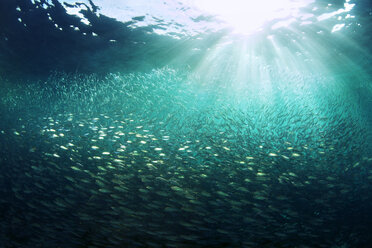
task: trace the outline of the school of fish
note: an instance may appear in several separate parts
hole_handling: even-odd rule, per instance
[[[316,79],[293,77],[288,82],[280,81],[269,90],[264,85],[252,84],[239,91],[202,82],[186,73],[168,67],[145,73],[111,74],[105,77],[57,74],[46,81],[2,88],[0,99],[0,247],[368,247],[372,242],[370,231],[372,223],[372,171],[371,130],[367,121],[362,119],[357,105],[329,82],[324,84]]]

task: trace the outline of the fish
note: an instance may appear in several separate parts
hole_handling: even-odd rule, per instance
[[[146,73],[112,74],[101,80],[93,76],[70,78],[73,83],[62,89],[57,77],[49,79],[54,87],[36,88],[33,84],[23,86],[16,95],[9,89],[9,96],[16,105],[9,104],[1,97],[4,120],[0,124],[0,159],[2,171],[0,178],[1,205],[5,214],[0,221],[0,228],[10,235],[0,237],[11,247],[61,246],[72,247],[279,247],[329,247],[335,244],[342,244],[346,247],[361,247],[370,241],[368,224],[371,219],[366,210],[371,208],[372,157],[367,137],[367,127],[356,121],[349,105],[336,97],[332,103],[326,96],[313,95],[321,103],[317,108],[300,106],[300,99],[291,91],[281,93],[284,101],[268,106],[256,96],[246,97],[237,106],[224,92],[210,92],[211,103],[198,106],[197,81],[169,68],[165,68]]]

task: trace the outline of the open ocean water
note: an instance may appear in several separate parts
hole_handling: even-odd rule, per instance
[[[372,4],[366,0],[280,0],[274,1],[148,0],[0,0],[0,248],[205,247],[372,248]]]

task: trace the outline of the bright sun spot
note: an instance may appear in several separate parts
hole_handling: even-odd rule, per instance
[[[266,22],[277,19],[283,21],[285,21],[294,17],[298,16],[300,8],[304,7],[315,1],[313,0],[196,0],[195,3],[198,8],[210,14],[218,16],[222,20],[226,22],[230,26],[234,28],[235,32],[247,34],[250,34],[261,29]]]

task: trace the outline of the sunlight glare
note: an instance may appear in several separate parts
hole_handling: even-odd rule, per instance
[[[306,6],[315,0],[255,0],[257,1],[249,0],[197,0],[196,5],[198,8],[210,14],[215,15],[219,18],[224,21],[235,30],[235,32],[246,34],[251,34],[261,29],[265,23],[276,19],[285,20],[298,16],[299,9]]]

